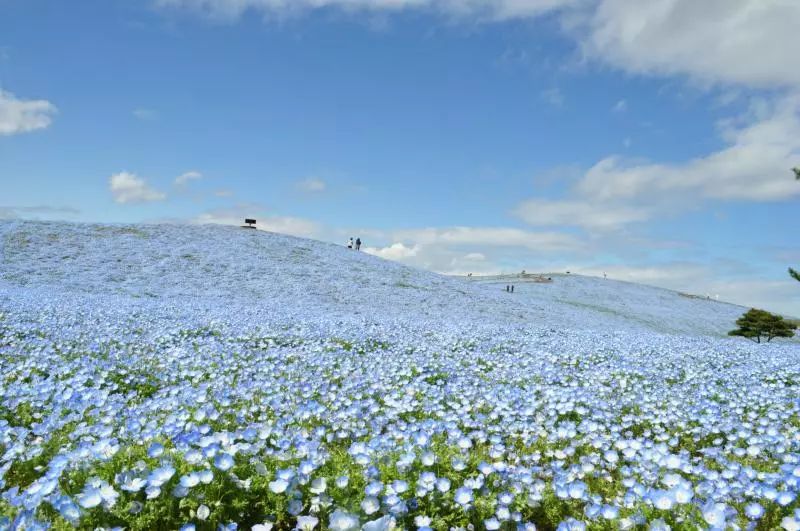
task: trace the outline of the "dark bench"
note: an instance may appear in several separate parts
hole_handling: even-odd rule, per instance
[[[255,229],[256,221],[255,219],[246,218],[245,221],[245,225],[243,225],[243,228],[251,228]]]

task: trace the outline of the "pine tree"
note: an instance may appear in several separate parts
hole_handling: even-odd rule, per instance
[[[791,276],[795,279],[799,281],[800,281],[800,272],[791,268],[788,269],[790,276]]]
[[[782,316],[772,314],[766,311],[752,308],[741,317],[737,319],[736,324],[739,328],[729,332],[729,336],[738,336],[747,338],[755,342],[760,343],[763,337],[768,342],[777,337],[792,337],[794,334],[795,325],[784,320]]]
[[[793,171],[797,180],[800,180],[800,167],[797,167],[793,168]]]

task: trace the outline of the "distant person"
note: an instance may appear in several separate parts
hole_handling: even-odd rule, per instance
[[[356,250],[360,250],[361,244],[362,243],[360,239],[360,237],[358,237],[355,242],[355,248]]]
[[[511,293],[514,293],[514,285],[511,285]]]
[[[506,285],[506,292],[510,292],[510,286],[508,285]]]
[[[352,249],[354,245],[354,242],[352,236],[349,240],[347,245],[348,249]]]

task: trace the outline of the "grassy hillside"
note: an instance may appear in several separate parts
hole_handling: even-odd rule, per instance
[[[504,292],[505,280],[470,281],[417,270],[328,243],[226,226],[148,225],[96,225],[26,222],[1,222],[3,253],[0,280],[14,286],[37,287],[75,293],[110,294],[139,298],[170,299],[201,297],[208,302],[285,311],[307,317],[323,314],[344,319],[427,319],[480,326],[497,324],[553,328],[611,330],[647,330],[695,335],[724,335],[744,309],[732,305],[684,297],[667,290],[623,282],[561,274],[548,284],[525,283],[511,278],[518,288],[512,296]]]

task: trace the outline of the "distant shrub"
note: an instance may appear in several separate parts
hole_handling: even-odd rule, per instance
[[[795,324],[786,320],[781,316],[770,313],[766,311],[753,308],[749,310],[735,322],[739,328],[729,332],[729,336],[739,336],[747,338],[755,342],[760,343],[763,337],[768,342],[777,337],[792,337],[794,334]]]

